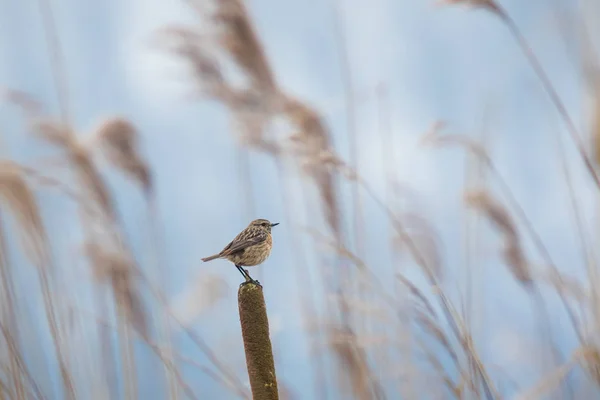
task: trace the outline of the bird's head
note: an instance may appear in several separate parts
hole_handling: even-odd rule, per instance
[[[264,219],[257,219],[253,221],[252,221],[249,226],[251,227],[255,227],[259,229],[265,230],[269,232],[271,232],[271,228],[279,224],[280,223],[272,223],[268,220]]]

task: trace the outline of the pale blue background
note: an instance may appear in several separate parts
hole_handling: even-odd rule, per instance
[[[557,151],[556,132],[561,134],[588,231],[593,232],[597,196],[552,104],[505,26],[488,13],[457,7],[435,9],[431,1],[351,0],[336,3],[342,8],[356,91],[361,171],[383,197],[384,191],[374,87],[384,81],[392,95],[393,123],[398,178],[418,194],[419,208],[440,229],[447,290],[454,295],[463,284],[461,235],[464,216],[462,202],[464,152],[457,150],[433,150],[419,147],[419,138],[438,118],[448,121],[452,132],[478,136],[485,111],[494,159],[560,267],[580,277],[584,268]],[[260,154],[250,155],[257,215],[248,215],[238,188],[237,152],[226,110],[213,103],[186,99],[194,89],[178,64],[151,44],[154,32],[169,23],[194,23],[194,15],[183,2],[174,0],[79,1],[57,0],[51,2],[66,61],[72,116],[81,135],[91,132],[100,117],[118,113],[132,120],[143,134],[143,148],[156,177],[171,294],[183,292],[198,274],[217,274],[227,282],[225,296],[198,318],[193,327],[244,377],[244,357],[240,336],[235,291],[241,276],[222,260],[203,265],[199,259],[217,251],[254,217],[284,222],[280,185],[272,159]],[[349,158],[345,129],[344,96],[330,1],[251,0],[248,5],[282,88],[322,110],[343,158]],[[527,363],[527,353],[536,351],[529,299],[497,259],[498,237],[494,233],[484,235],[477,293],[486,295],[473,306],[479,317],[475,331],[481,354],[490,362],[508,370],[520,384],[531,384],[537,377],[535,363]],[[283,224],[275,230],[275,247],[271,258],[256,274],[264,285],[271,320],[278,378],[300,398],[310,399],[312,372],[306,367],[308,346],[302,331],[295,274],[287,257],[291,246],[288,227]],[[574,38],[561,36],[557,15],[567,16],[580,9],[582,1],[502,0],[503,5],[532,44],[581,132],[587,132],[586,97]],[[58,111],[39,5],[33,0],[0,0],[0,86],[29,92],[47,105],[54,114]],[[57,263],[66,262],[78,249],[81,238],[72,208],[57,195],[41,191],[42,204],[57,252]],[[0,110],[3,155],[31,164],[49,154],[42,144],[28,136],[21,116],[13,106],[3,104]],[[108,174],[136,250],[143,253],[146,217],[140,194],[115,174]],[[381,211],[368,201],[367,261],[385,281],[390,256],[377,254],[387,246],[387,222]],[[160,399],[160,381],[154,378],[161,370],[143,360],[154,361],[140,346],[140,398]],[[548,299],[556,337],[566,353],[574,347],[573,333],[555,298]],[[220,387],[193,368],[185,369],[187,379],[203,398],[224,398]],[[44,335],[45,343],[33,344],[28,354],[34,370],[43,373],[39,350],[52,342]],[[35,291],[27,286],[33,271],[20,270],[21,295],[33,303]],[[202,354],[182,335],[177,343],[179,351],[202,362]],[[89,273],[72,265],[65,276],[75,285],[86,280]],[[324,226],[318,213],[307,219],[303,211],[294,218],[296,224]],[[542,259],[527,245],[531,259],[538,265]],[[350,211],[351,201],[343,191],[344,207]],[[85,349],[90,343],[72,343],[73,349]],[[72,291],[87,292],[82,284]],[[588,12],[589,22],[598,13]]]

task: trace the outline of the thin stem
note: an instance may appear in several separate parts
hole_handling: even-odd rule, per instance
[[[51,61],[51,65],[55,87],[57,94],[62,121],[65,125],[69,125],[69,94],[68,83],[65,65],[59,38],[53,16],[52,7],[48,0],[38,0],[38,5],[42,16],[49,55]]]
[[[334,0],[334,30],[338,43],[342,81],[343,79],[347,127],[350,145],[350,165],[359,173],[359,166],[358,138],[356,126],[355,91],[346,38],[342,24],[339,9],[336,5],[336,0]],[[355,246],[357,254],[362,258],[364,255],[364,242],[363,238],[364,226],[364,221],[361,200],[361,195],[357,184],[352,182],[353,214],[353,229],[355,236]]]
[[[586,151],[585,146],[578,131],[565,106],[537,57],[534,53],[531,47],[521,32],[512,18],[503,10],[499,8],[496,13],[507,26],[525,55],[530,64],[541,81],[543,86],[565,123],[568,131],[575,143],[578,151],[584,162],[586,168],[598,188],[600,189],[600,179],[594,168],[591,160]]]
[[[19,353],[20,345],[18,342],[19,333],[17,320],[15,315],[16,307],[14,300],[14,288],[12,274],[8,264],[7,246],[4,237],[4,233],[0,226],[0,276],[2,292],[4,296],[2,300],[3,312],[2,320],[7,320],[7,331],[13,334],[9,337],[16,342],[11,346],[9,346],[10,351],[14,349]],[[17,400],[25,399],[25,390],[20,372],[18,366],[17,355],[9,351],[10,366],[9,364],[11,378]],[[0,217],[0,224],[3,222]],[[8,341],[8,337],[5,339]]]
[[[238,391],[244,398],[248,398],[245,387],[238,377],[223,364],[202,338],[184,324],[169,308],[168,301],[163,293],[156,287],[153,284],[142,271],[137,271],[140,278],[147,284],[150,289],[152,294],[158,299],[162,307],[164,307],[175,322],[200,349],[207,357],[212,364],[236,387]]]
[[[148,198],[148,218],[151,225],[150,232],[151,236],[150,241],[150,257],[153,268],[158,286],[162,291],[168,293],[170,288],[169,267],[163,253],[162,242],[160,235],[162,231],[159,216],[156,197],[153,192]],[[180,397],[177,382],[177,367],[173,351],[173,346],[171,334],[172,327],[170,319],[165,309],[161,308],[158,312],[158,320],[157,324],[159,328],[160,340],[164,343],[165,351],[164,357],[169,361],[163,364],[163,371],[167,381],[170,400],[176,400]]]
[[[466,352],[475,362],[478,372],[482,378],[485,392],[488,399],[498,399],[500,397],[485,369],[482,362],[478,358],[470,340],[465,340],[467,339],[459,327],[458,320],[458,316],[445,294],[440,290],[436,290],[437,297],[441,305],[446,318],[456,338],[463,346]],[[361,184],[363,188],[372,199],[386,212],[393,223],[394,228],[407,246],[411,254],[417,263],[422,266],[426,276],[432,285],[436,288],[441,288],[440,284],[433,271],[429,266],[425,258],[421,253],[419,249],[410,236],[404,229],[403,225],[396,217],[386,204],[381,201],[367,183],[363,180],[357,179]]]

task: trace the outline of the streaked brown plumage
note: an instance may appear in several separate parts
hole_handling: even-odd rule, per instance
[[[257,219],[253,221],[242,231],[219,253],[202,259],[205,262],[220,258],[224,258],[232,262],[248,282],[252,282],[260,285],[259,282],[251,278],[247,271],[241,267],[246,266],[255,266],[261,264],[269,257],[272,247],[272,243],[271,228],[280,223],[272,223],[265,219]]]

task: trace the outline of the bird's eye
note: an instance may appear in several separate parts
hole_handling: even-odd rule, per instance
[[[270,225],[271,224],[265,222],[261,224],[264,226],[265,226],[265,227]]]

